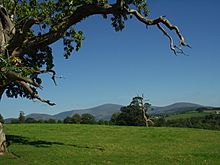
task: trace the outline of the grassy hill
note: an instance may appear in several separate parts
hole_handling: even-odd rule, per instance
[[[13,153],[6,156],[0,157],[0,164],[5,165],[73,165],[71,164],[82,165],[125,165],[170,164],[208,164],[217,165],[220,161],[220,131],[214,131],[197,129],[175,128],[156,128],[152,127],[148,128],[142,127],[126,127],[112,126],[90,125],[40,124],[24,124],[12,125],[5,125],[5,131],[10,142],[9,151]]]
[[[193,117],[203,117],[214,113],[208,112],[201,112],[195,111],[191,111],[189,112],[181,113],[177,114],[173,114],[169,115],[166,117],[164,118],[167,120],[172,120],[181,119],[185,119]]]

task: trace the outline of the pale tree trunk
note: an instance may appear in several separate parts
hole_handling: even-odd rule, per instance
[[[6,138],[5,134],[3,130],[3,126],[1,122],[0,123],[0,155],[2,155],[7,152],[6,143]]]
[[[3,56],[7,55],[7,48],[8,42],[12,33],[14,26],[11,20],[9,15],[8,15],[6,10],[3,6],[2,0],[0,0],[0,57]],[[3,130],[3,126],[1,122],[0,123],[0,155],[2,155],[7,152],[6,143],[6,138],[5,134]],[[0,80],[0,99],[1,101],[1,97],[4,92],[5,88],[4,81]],[[0,67],[0,72],[1,72],[3,68]],[[0,62],[2,62],[1,60]]]
[[[141,110],[143,111],[143,115],[145,122],[145,126],[148,127],[148,119],[145,112],[144,108]]]
[[[146,114],[146,112],[148,109],[148,107],[145,107],[144,98],[143,94],[142,96],[141,103],[141,107],[143,115],[144,120],[145,122],[145,126],[148,127],[149,126],[149,122],[152,124],[154,124],[152,120],[149,118],[148,117]]]

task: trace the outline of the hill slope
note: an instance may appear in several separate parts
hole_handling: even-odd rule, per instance
[[[26,116],[26,118],[31,117],[29,118],[40,119],[48,119],[52,118],[53,119],[62,120],[68,116],[71,116],[76,113],[81,114],[85,113],[89,113],[95,116],[97,120],[103,119],[104,120],[109,120],[114,112],[119,112],[122,105],[114,104],[102,104],[104,105],[97,106],[92,108],[75,110],[67,111],[62,112],[54,115],[42,114],[36,114],[38,113],[31,114]],[[149,112],[151,116],[152,115],[170,114],[175,113],[186,112],[194,110],[198,108],[204,107],[204,106],[196,104],[191,103],[179,102],[181,103],[177,103],[170,105],[162,107],[153,106],[153,110]]]
[[[167,106],[161,107],[153,107],[153,111],[152,111],[149,113],[153,115],[164,114],[168,114],[177,113],[186,112],[194,110],[198,108],[205,107],[203,106],[198,104],[183,102],[177,102],[179,103],[175,103]]]
[[[68,116],[71,116],[77,113],[80,114],[89,113],[95,116],[98,121],[100,119],[109,120],[111,116],[114,112],[119,112],[122,105],[112,104],[105,104],[91,108],[85,109],[74,110],[62,112],[54,115],[42,114],[31,114],[26,116],[26,118],[30,117],[35,119],[39,119],[40,116],[42,120],[43,119],[47,119],[51,118],[53,119],[62,120]]]
[[[97,120],[102,119],[110,119],[110,116],[115,112],[120,111],[120,109],[122,106],[123,105],[111,104],[105,104],[91,108],[78,110],[73,110],[60,113],[53,116],[56,119],[62,119],[68,116],[71,116],[76,113],[81,114],[85,113],[89,113],[95,116]]]

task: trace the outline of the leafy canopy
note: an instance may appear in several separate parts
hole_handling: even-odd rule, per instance
[[[142,126],[146,125],[146,122],[145,116],[149,117],[148,112],[151,108],[151,104],[147,103],[149,102],[144,103],[143,100],[145,98],[138,96],[134,97],[133,97],[131,102],[129,105],[122,107],[121,106],[120,112],[116,113],[113,114],[111,118],[111,122],[114,124],[119,125],[136,126]],[[147,122],[151,120],[150,119],[146,119],[148,120]]]
[[[103,0],[6,0],[2,1],[0,0],[0,46],[0,98],[5,92],[8,97],[24,97],[30,99],[36,99],[51,105],[56,105],[48,100],[42,99],[38,94],[37,89],[41,87],[42,81],[41,74],[49,74],[54,82],[55,84],[56,73],[54,69],[53,51],[50,45],[61,39],[63,40],[64,56],[65,58],[69,58],[73,51],[79,51],[85,38],[83,34],[83,31],[76,29],[75,25],[83,21],[88,17],[94,15],[102,15],[105,20],[109,14],[110,15],[113,28],[117,31],[121,31],[125,26],[124,22],[128,19],[137,18],[139,21],[148,26],[155,25],[169,38],[170,48],[175,54],[179,52],[182,53],[180,46],[188,46],[185,42],[177,26],[172,25],[166,18],[162,17],[155,19],[151,19],[147,18],[149,12],[146,0],[117,0],[113,1]],[[173,44],[173,40],[164,28],[163,26],[169,29],[175,31],[180,42],[178,46]]]

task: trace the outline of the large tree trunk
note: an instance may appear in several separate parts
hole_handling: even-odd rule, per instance
[[[7,48],[6,48],[10,39],[10,37],[14,30],[14,26],[5,8],[3,7],[2,2],[1,0],[0,1],[0,54],[2,57],[5,56],[7,57],[8,55]],[[3,126],[1,122],[0,125],[0,155],[3,155],[6,151],[7,153],[6,142],[6,138],[5,134],[3,130]],[[6,87],[3,80],[0,80],[0,100],[5,90],[5,86]],[[3,68],[0,67],[0,73],[2,72]],[[2,62],[1,60],[0,62]]]
[[[2,155],[7,152],[6,143],[6,139],[5,134],[3,130],[3,126],[1,122],[0,124],[0,155]]]

